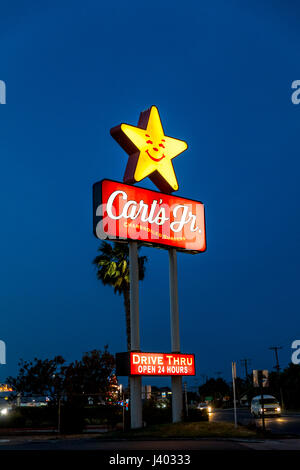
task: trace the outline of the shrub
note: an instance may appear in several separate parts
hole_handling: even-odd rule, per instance
[[[153,400],[145,400],[143,407],[143,419],[147,424],[159,424],[168,423],[172,422],[172,412],[171,407],[169,403],[163,408],[158,406],[157,402]]]
[[[51,407],[45,406],[47,407],[17,407],[13,409],[5,416],[0,416],[0,427],[12,428],[25,427],[34,427],[53,426],[57,425],[57,409]]]
[[[85,407],[84,411],[85,421],[89,424],[106,424],[114,427],[118,422],[122,421],[122,407],[117,405],[100,405],[96,406],[91,406]],[[128,414],[127,410],[124,412]]]
[[[184,421],[189,422],[208,421],[209,417],[208,418],[208,413],[206,410],[202,410],[194,408],[188,410],[188,415],[187,417],[185,413],[184,420]]]
[[[80,433],[83,431],[85,423],[84,418],[84,410],[83,406],[67,404],[63,404],[61,407],[60,428],[61,433],[66,433],[64,434],[73,433]]]

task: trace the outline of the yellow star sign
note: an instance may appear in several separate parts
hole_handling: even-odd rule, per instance
[[[172,159],[187,149],[188,145],[185,141],[166,136],[163,129],[157,107],[154,106],[141,113],[137,127],[124,123],[111,129],[111,135],[129,155],[129,158],[124,177],[124,183],[135,183],[147,177],[158,187],[160,191],[169,193],[178,190],[178,184],[172,162]]]

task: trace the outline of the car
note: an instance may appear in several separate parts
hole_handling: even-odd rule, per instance
[[[1,417],[6,416],[11,412],[12,408],[12,407],[8,405],[9,406],[1,406],[0,409],[0,420],[1,418]]]
[[[202,402],[197,405],[197,409],[201,410],[202,411],[207,411],[207,413],[212,413],[212,409],[213,410],[211,405],[207,404],[206,402]]]
[[[280,416],[281,414],[281,409],[278,399],[271,395],[263,395],[263,410],[262,407],[262,399],[261,395],[258,395],[253,398],[251,402],[251,414],[255,417],[259,417],[262,415],[262,411],[264,411],[264,415],[267,416]]]
[[[0,392],[0,418],[8,415],[12,409],[12,403],[11,398],[12,400],[12,394],[9,392]]]

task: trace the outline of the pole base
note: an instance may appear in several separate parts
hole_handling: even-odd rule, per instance
[[[173,423],[180,422],[182,421],[183,403],[182,382],[182,377],[180,376],[172,376],[171,380],[172,386],[172,421]]]
[[[130,403],[131,425],[131,429],[137,429],[143,427],[142,414],[142,377],[130,377]]]

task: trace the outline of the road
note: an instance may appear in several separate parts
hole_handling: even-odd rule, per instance
[[[288,413],[276,418],[266,418],[266,428],[276,434],[282,435],[277,439],[211,439],[153,440],[144,441],[124,440],[118,440],[120,441],[101,439],[99,435],[92,438],[88,435],[83,435],[79,437],[62,438],[46,436],[9,436],[0,438],[0,450],[20,451],[25,450],[39,451],[74,450],[105,451],[112,455],[121,451],[164,451],[168,452],[175,451],[195,451],[204,450],[208,451],[215,450],[300,450],[300,413]],[[210,416],[210,421],[215,422],[221,421],[230,422],[234,422],[234,414],[232,409],[228,410],[218,410],[213,412]],[[241,408],[237,410],[238,422],[244,425],[252,424],[261,425],[261,419],[253,419],[250,413],[247,409]],[[297,438],[286,439],[285,436],[293,436]]]
[[[280,417],[276,417],[266,418],[265,421],[266,429],[271,431],[273,433],[280,434],[284,434],[295,435],[300,436],[300,413],[283,413]],[[255,423],[257,426],[261,426],[261,419],[254,419],[250,413],[248,409],[243,408],[239,408],[237,411],[237,418],[239,423],[244,425],[253,424]],[[233,408],[229,410],[217,410],[213,412],[210,416],[210,421],[215,422],[221,421],[234,422],[234,413]]]
[[[278,450],[300,450],[300,439],[218,439],[194,439],[152,440],[145,441],[137,440],[120,440],[109,441],[104,439],[85,437],[77,438],[43,438],[16,438],[0,439],[0,456],[2,451],[60,451],[64,450],[73,451],[99,451],[105,452],[108,456],[113,456],[124,453],[145,452],[152,454],[179,452],[191,453],[199,451],[221,451]]]
[[[112,455],[116,452],[125,451],[151,451],[155,450],[160,451],[184,451],[207,450],[223,450],[224,446],[228,450],[247,450],[241,443],[232,441],[223,442],[212,439],[199,441],[195,440],[149,440],[145,441],[137,440],[117,440],[110,441],[94,438],[70,438],[34,440],[28,439],[24,441],[11,438],[6,440],[0,441],[0,454],[2,450],[47,450],[51,450],[55,451],[60,450],[88,450],[109,451]]]

